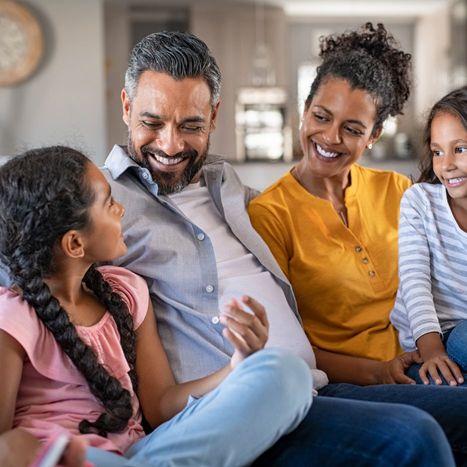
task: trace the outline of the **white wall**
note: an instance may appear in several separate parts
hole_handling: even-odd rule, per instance
[[[37,146],[58,144],[64,144],[79,148],[99,163],[105,158],[106,144],[104,105],[105,98],[103,16],[102,0],[27,0],[26,4],[37,14],[44,30],[46,55],[38,71],[30,80],[15,86],[0,88],[0,155],[12,154]]]
[[[216,129],[212,136],[211,143],[211,151],[230,159],[236,159],[235,107],[237,92],[240,87],[251,85],[251,73],[255,51],[255,9],[253,5],[236,3],[229,1],[216,3],[203,1],[191,3],[190,31],[205,41],[216,59],[222,74],[222,83],[221,102]],[[264,35],[273,59],[271,64],[275,73],[277,85],[285,85],[287,77],[287,67],[286,19],[282,9],[273,7],[265,7],[264,11],[265,25]]]
[[[450,30],[449,13],[448,5],[444,5],[438,11],[420,18],[416,25],[415,34],[415,44],[414,65],[416,80],[414,88],[415,93],[415,109],[417,117],[423,116],[435,102],[448,92],[449,88],[450,52],[451,47],[449,34]]]

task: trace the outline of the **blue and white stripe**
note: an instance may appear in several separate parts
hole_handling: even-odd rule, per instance
[[[406,191],[401,201],[399,233],[399,286],[395,306],[390,317],[391,321],[398,330],[402,347],[406,350],[416,349],[416,339],[429,332],[444,332],[453,327],[462,319],[467,319],[467,233],[462,230],[457,223],[450,208],[445,187],[440,184],[421,183],[413,186]]]

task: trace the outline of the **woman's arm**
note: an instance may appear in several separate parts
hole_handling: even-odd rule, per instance
[[[138,390],[138,395],[145,418],[151,426],[155,427],[174,416],[184,408],[188,399],[189,395],[202,396],[219,385],[220,383],[237,364],[249,355],[264,347],[268,334],[268,324],[264,307],[251,298],[244,296],[241,305],[234,299],[229,303],[220,319],[225,328],[223,332],[225,337],[232,343],[235,349],[230,364],[218,371],[204,378],[180,384],[176,384],[164,349],[161,343],[157,330],[157,326],[151,302],[146,316],[141,326],[137,329],[136,352],[136,369],[139,383]],[[244,311],[243,305],[247,306],[252,313]]]
[[[317,363],[317,367],[327,373],[330,382],[335,383],[342,382],[361,385],[386,384],[414,384],[415,382],[405,374],[405,370],[414,363],[421,363],[421,360],[417,352],[407,352],[387,362],[383,362],[364,358],[345,355],[314,348]]]

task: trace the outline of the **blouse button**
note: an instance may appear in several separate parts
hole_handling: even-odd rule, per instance
[[[355,249],[356,252],[359,253],[363,251],[361,250],[363,250],[361,246],[356,246]]]
[[[366,257],[362,259],[362,261],[364,264],[368,264],[369,263],[369,259]]]
[[[218,324],[220,320],[218,316],[215,316],[211,318],[211,322],[214,324]]]
[[[199,241],[203,241],[205,238],[205,237],[204,233],[199,233],[197,234],[197,238]]]
[[[207,285],[205,288],[206,292],[211,293],[214,291],[214,287],[211,285]]]
[[[369,271],[368,274],[371,278],[375,277],[376,275],[375,271]]]

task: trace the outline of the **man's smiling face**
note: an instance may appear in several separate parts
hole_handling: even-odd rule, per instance
[[[212,108],[210,90],[205,80],[201,78],[186,78],[178,81],[166,74],[153,71],[145,71],[140,75],[135,96],[131,100],[125,90],[122,91],[123,118],[128,127],[128,153],[140,165],[149,169],[154,181],[159,185],[159,193],[168,194],[180,191],[188,184],[197,180],[208,151],[210,134],[214,129],[218,105]]]

